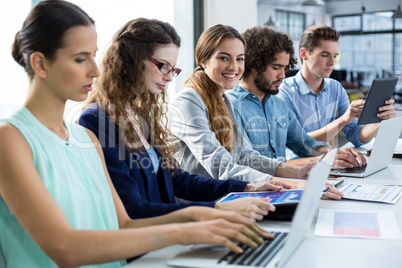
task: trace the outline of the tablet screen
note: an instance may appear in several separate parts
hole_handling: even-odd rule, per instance
[[[381,120],[378,116],[377,118],[378,108],[385,105],[385,101],[391,98],[393,94],[394,89],[398,79],[399,78],[393,77],[389,78],[378,78],[374,79],[371,87],[369,91],[363,108],[361,113],[357,124],[360,125],[375,123],[381,122]]]
[[[271,199],[270,203],[277,205],[280,204],[291,204],[300,202],[301,197],[303,192],[303,189],[293,189],[289,190],[286,190],[274,192],[233,192],[228,194],[216,202],[226,202],[241,198],[248,197],[252,197],[261,198],[270,197]]]

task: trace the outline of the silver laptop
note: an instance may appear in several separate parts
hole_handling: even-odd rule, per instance
[[[274,232],[275,239],[266,241],[256,249],[252,249],[242,245],[244,252],[241,254],[234,253],[223,247],[210,245],[191,246],[189,250],[181,253],[167,262],[167,266],[178,267],[244,267],[283,267],[291,256],[295,251],[303,240],[310,228],[315,214],[318,208],[318,204],[336,154],[336,150],[333,150],[312,168],[309,174],[308,181],[300,202],[296,210],[291,227],[290,232]]]
[[[331,170],[330,175],[337,175],[353,177],[366,177],[387,167],[390,163],[392,159],[395,148],[402,130],[402,116],[391,119],[383,120],[380,124],[380,126],[373,145],[370,155],[367,160],[367,165],[363,167],[336,169]]]

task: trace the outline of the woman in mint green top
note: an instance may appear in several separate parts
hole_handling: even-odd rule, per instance
[[[18,129],[28,143],[32,151],[33,162],[44,184],[61,209],[72,228],[79,230],[118,230],[119,227],[111,190],[107,182],[99,155],[90,138],[84,128],[75,124],[66,125],[69,135],[67,140],[62,139],[37,120],[27,108],[23,107],[9,119],[5,120]],[[45,255],[25,231],[1,197],[0,198],[0,228],[1,246],[4,256],[15,256],[15,258],[7,258],[5,263],[0,262],[0,267],[31,267],[36,263],[38,267],[56,267],[55,263]],[[111,262],[100,267],[120,267],[120,263]],[[15,233],[18,233],[18,239],[16,239]]]
[[[66,100],[84,101],[92,87],[93,79],[99,75],[99,70],[94,60],[97,36],[93,21],[85,12],[75,5],[61,0],[40,1],[30,12],[21,29],[16,35],[12,50],[13,57],[27,72],[30,80],[29,93],[24,106],[11,117],[0,122],[0,267],[55,267],[60,266],[121,267],[125,259],[173,244],[190,244],[211,243],[223,245],[236,252],[243,251],[233,242],[238,241],[254,247],[270,234],[264,231],[252,220],[235,213],[204,207],[190,207],[157,217],[132,221],[127,214],[112,184],[106,169],[101,147],[95,135],[88,130],[78,125],[64,122],[63,117]]]

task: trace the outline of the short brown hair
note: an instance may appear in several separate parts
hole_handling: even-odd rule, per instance
[[[334,28],[326,25],[313,25],[309,27],[303,32],[303,33],[300,40],[299,49],[304,48],[310,53],[314,50],[314,48],[318,47],[321,40],[326,40],[338,42],[338,41],[340,37],[340,33]]]
[[[289,36],[283,33],[275,31],[267,27],[258,27],[258,26],[247,30],[242,34],[246,42],[245,55],[245,70],[243,76],[245,78],[250,74],[253,69],[258,72],[264,72],[268,64],[273,63],[276,59],[276,54],[283,52],[283,51],[289,54],[289,67],[294,69],[297,60],[294,56],[294,52],[293,43]]]

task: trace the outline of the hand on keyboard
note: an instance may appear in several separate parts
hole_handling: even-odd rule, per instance
[[[334,162],[334,165],[345,166],[343,167],[351,168],[355,167],[366,166],[367,165],[367,161],[365,157],[364,157],[362,153],[353,148],[344,148],[346,149],[342,149],[338,150],[336,158]]]
[[[229,252],[220,259],[217,263],[222,263],[235,265],[254,266],[261,267],[265,267],[275,255],[283,246],[287,237],[288,233],[284,232],[273,232],[274,240],[266,240],[257,248],[251,248],[243,244],[237,245],[245,251],[243,253],[239,253]]]

